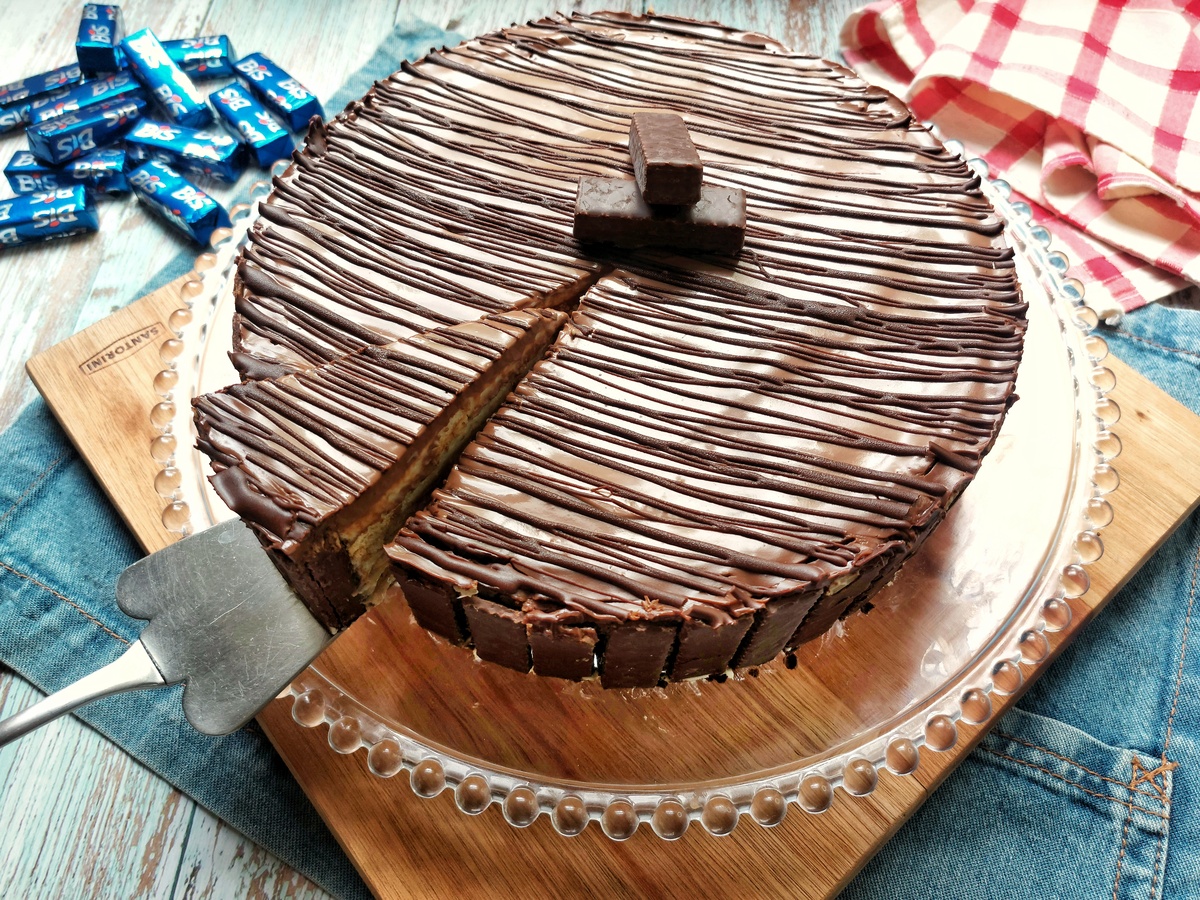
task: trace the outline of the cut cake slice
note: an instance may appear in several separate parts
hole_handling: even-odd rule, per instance
[[[333,633],[347,626],[363,612],[387,566],[381,545],[392,536],[479,428],[553,340],[565,316],[557,311],[529,310],[488,315],[479,320],[437,329],[381,347],[370,347],[302,373],[234,385],[194,400],[199,448],[210,457],[214,471],[210,480],[220,497],[254,529],[281,570],[315,616]]]

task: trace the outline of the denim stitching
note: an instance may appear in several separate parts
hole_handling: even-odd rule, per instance
[[[1146,344],[1170,353],[1187,356],[1200,359],[1200,352],[1185,349],[1163,344],[1140,336],[1121,328],[1112,329],[1117,333],[1124,336],[1134,341]]]
[[[1156,892],[1161,862],[1162,848],[1164,833],[1160,831],[1156,843],[1156,853],[1152,881],[1150,887],[1149,900],[1155,900]]]
[[[70,450],[66,450],[50,463],[47,466],[27,487],[23,493],[16,499],[10,507],[0,518],[0,523],[2,523],[18,508],[21,503],[50,473],[56,467],[72,452]]]
[[[1133,757],[1132,764],[1133,774],[1128,787],[1136,792],[1136,784],[1148,783],[1156,792],[1159,800],[1165,805],[1169,805],[1170,801],[1166,794],[1165,777],[1162,786],[1157,781],[1157,777],[1177,768],[1178,763],[1166,761],[1164,754],[1163,761],[1153,769],[1146,769],[1137,757]]]
[[[1132,816],[1133,805],[1128,803],[1127,814],[1124,825],[1120,851],[1117,862],[1112,894],[1112,900],[1118,900],[1118,891],[1121,874],[1123,859],[1127,845],[1128,834]]]
[[[1198,576],[1200,572],[1200,546],[1194,556],[1188,606],[1181,641],[1181,647],[1174,694],[1165,737],[1162,758],[1163,764],[1156,769],[1145,773],[1140,777],[1149,777],[1150,783],[1156,785],[1152,778],[1158,773],[1176,767],[1177,763],[1168,763],[1167,756],[1181,689],[1182,676],[1186,658],[1187,643],[1190,635],[1190,626],[1195,600]],[[1155,899],[1161,865],[1164,834],[1160,833],[1157,840],[1155,862],[1149,896],[1151,900]],[[1119,857],[1114,893],[1115,898],[1120,875],[1120,859]],[[1189,351],[1174,350],[1191,355],[1200,356]],[[1136,771],[1132,783],[1137,783],[1138,777]],[[1164,346],[1162,349],[1171,350]]]
[[[992,734],[1032,749],[1036,749],[1071,765],[1101,780],[1115,784],[1152,799],[1159,800],[1168,806],[1170,801],[1157,792],[1143,791],[1128,783],[1122,782],[1089,769],[1073,759],[1060,754],[1040,745],[1013,736],[996,729]],[[1158,769],[1153,770],[1154,774],[1159,774],[1162,769],[1161,765]]]
[[[1168,724],[1164,741],[1163,760],[1166,761],[1179,697],[1192,616],[1196,594],[1198,573],[1200,575],[1200,546],[1198,546],[1194,558],[1188,605],[1181,642],[1181,648],[1172,707],[1168,719]]]
[[[1024,766],[1034,769],[1081,790],[1089,795],[1127,807],[1131,811],[1135,809],[1148,815],[1167,820],[1169,816],[1123,800],[1088,789],[1078,782],[1073,781],[1050,770],[1032,763],[980,745],[977,749]]]
[[[94,623],[105,632],[125,645],[129,646],[130,642],[111,630],[101,621],[90,614],[79,605],[69,598],[31,576],[16,569],[1,561],[0,568],[6,570],[14,575],[31,583],[70,605],[86,618]]]
[[[1181,683],[1197,586],[1197,579],[1200,574],[1200,546],[1194,557],[1188,605],[1181,641],[1181,647],[1174,694],[1165,737],[1161,765],[1153,770],[1145,771],[1139,776],[1137,772],[1139,761],[1134,757],[1134,773],[1131,779],[1131,787],[1141,780],[1147,780],[1157,788],[1153,779],[1159,774],[1175,768],[1177,764],[1168,762],[1167,755],[1181,688]],[[1118,891],[1133,806],[1130,802],[1123,833],[1121,849],[1118,858],[1112,896],[1113,900],[1118,900]],[[1157,886],[1161,857],[1162,836],[1160,832],[1157,842],[1154,872],[1150,888],[1150,896],[1152,900]],[[1199,354],[1158,345],[1151,341],[1143,341],[1169,351],[1200,357]],[[1136,340],[1143,339],[1128,335]]]

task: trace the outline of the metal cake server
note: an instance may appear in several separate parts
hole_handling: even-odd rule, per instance
[[[0,723],[0,746],[82,705],[110,694],[185,683],[182,703],[187,720],[199,731],[214,735],[230,733],[245,724],[282,691],[333,639],[294,593],[249,528],[237,518],[190,536],[129,566],[120,577],[115,591],[120,608],[133,617],[150,620],[138,639],[120,658]]]

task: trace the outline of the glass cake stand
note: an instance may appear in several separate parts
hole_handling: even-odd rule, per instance
[[[1111,461],[1119,452],[1113,373],[1100,364],[1108,352],[1078,282],[1066,277],[1067,261],[1003,182],[987,180],[985,163],[971,162],[1008,227],[1029,309],[1029,330],[1017,385],[1019,397],[979,475],[941,526],[865,615],[854,615],[785,659],[735,674],[652,689],[616,691],[513,672],[484,662],[418,628],[403,602],[385,603],[359,621],[289,687],[298,727],[326,729],[331,753],[366,752],[367,769],[379,778],[405,777],[421,798],[452,790],[459,810],[472,815],[498,803],[511,826],[524,827],[546,814],[561,835],[577,835],[594,820],[612,840],[626,840],[644,823],[663,839],[677,839],[694,822],[716,835],[729,834],[745,816],[764,826],[776,825],[791,809],[813,814],[873,791],[882,767],[903,776],[916,770],[921,752],[950,750],[958,740],[958,722],[980,723],[990,716],[993,696],[1013,693],[1049,656],[1047,634],[1070,624],[1072,599],[1090,586],[1085,568],[1104,552],[1098,533],[1113,517],[1106,495],[1119,485]],[[166,527],[182,534],[232,516],[205,482],[206,464],[195,450],[188,398],[237,380],[226,356],[231,337],[233,261],[254,216],[253,207],[234,208],[234,228],[216,236],[214,250],[201,256],[184,290],[186,306],[170,318],[176,337],[163,345],[164,369],[154,382],[162,401],[149,413],[160,433],[151,450],[163,466],[155,481]],[[255,187],[255,203],[270,189],[265,182]]]

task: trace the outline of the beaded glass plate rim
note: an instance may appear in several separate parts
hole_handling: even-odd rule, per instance
[[[944,753],[958,744],[958,722],[981,724],[992,715],[992,697],[1012,694],[1045,663],[1051,650],[1046,634],[1065,630],[1074,615],[1070,602],[1089,588],[1086,566],[1100,559],[1104,546],[1098,533],[1112,521],[1112,509],[1105,497],[1118,487],[1119,478],[1111,463],[1121,450],[1113,430],[1121,411],[1110,397],[1116,376],[1101,364],[1109,352],[1103,339],[1092,333],[1099,319],[1085,301],[1082,283],[1067,276],[1068,258],[1052,247],[1050,232],[1034,223],[1028,204],[1010,201],[1006,182],[990,178],[984,160],[967,160],[1009,227],[1005,230],[1048,291],[1070,357],[1076,396],[1092,402],[1093,416],[1076,416],[1076,455],[1091,466],[1091,488],[1083,509],[1063,515],[1066,527],[1055,551],[1069,547],[1069,560],[1061,569],[1057,590],[1030,604],[968,665],[949,676],[937,694],[914,707],[904,721],[886,731],[775,769],[690,785],[608,785],[536,776],[477,760],[389,725],[311,666],[283,694],[292,698],[293,720],[306,729],[328,724],[328,744],[337,753],[350,754],[366,748],[368,769],[386,779],[408,770],[413,793],[429,799],[451,788],[459,810],[473,816],[498,803],[508,824],[524,828],[546,813],[558,834],[580,834],[593,819],[614,840],[626,840],[645,822],[661,839],[678,839],[695,820],[714,836],[729,834],[744,814],[768,828],[782,821],[790,805],[813,814],[829,809],[839,788],[849,797],[871,794],[882,768],[902,777],[918,770],[921,747]],[[251,187],[252,204],[232,207],[232,228],[214,232],[211,250],[200,255],[180,291],[184,305],[169,317],[170,336],[159,349],[164,368],[154,379],[159,401],[149,413],[157,432],[150,451],[160,466],[154,488],[165,501],[161,518],[167,530],[184,536],[194,528],[183,475],[177,463],[178,435],[193,437],[189,403],[176,403],[177,389],[188,387],[187,401],[197,385],[179,385],[179,362],[188,348],[194,351],[195,373],[214,309],[233,274],[234,263],[254,219],[255,206],[271,189],[266,180]],[[947,148],[962,155],[961,144],[946,140]]]

